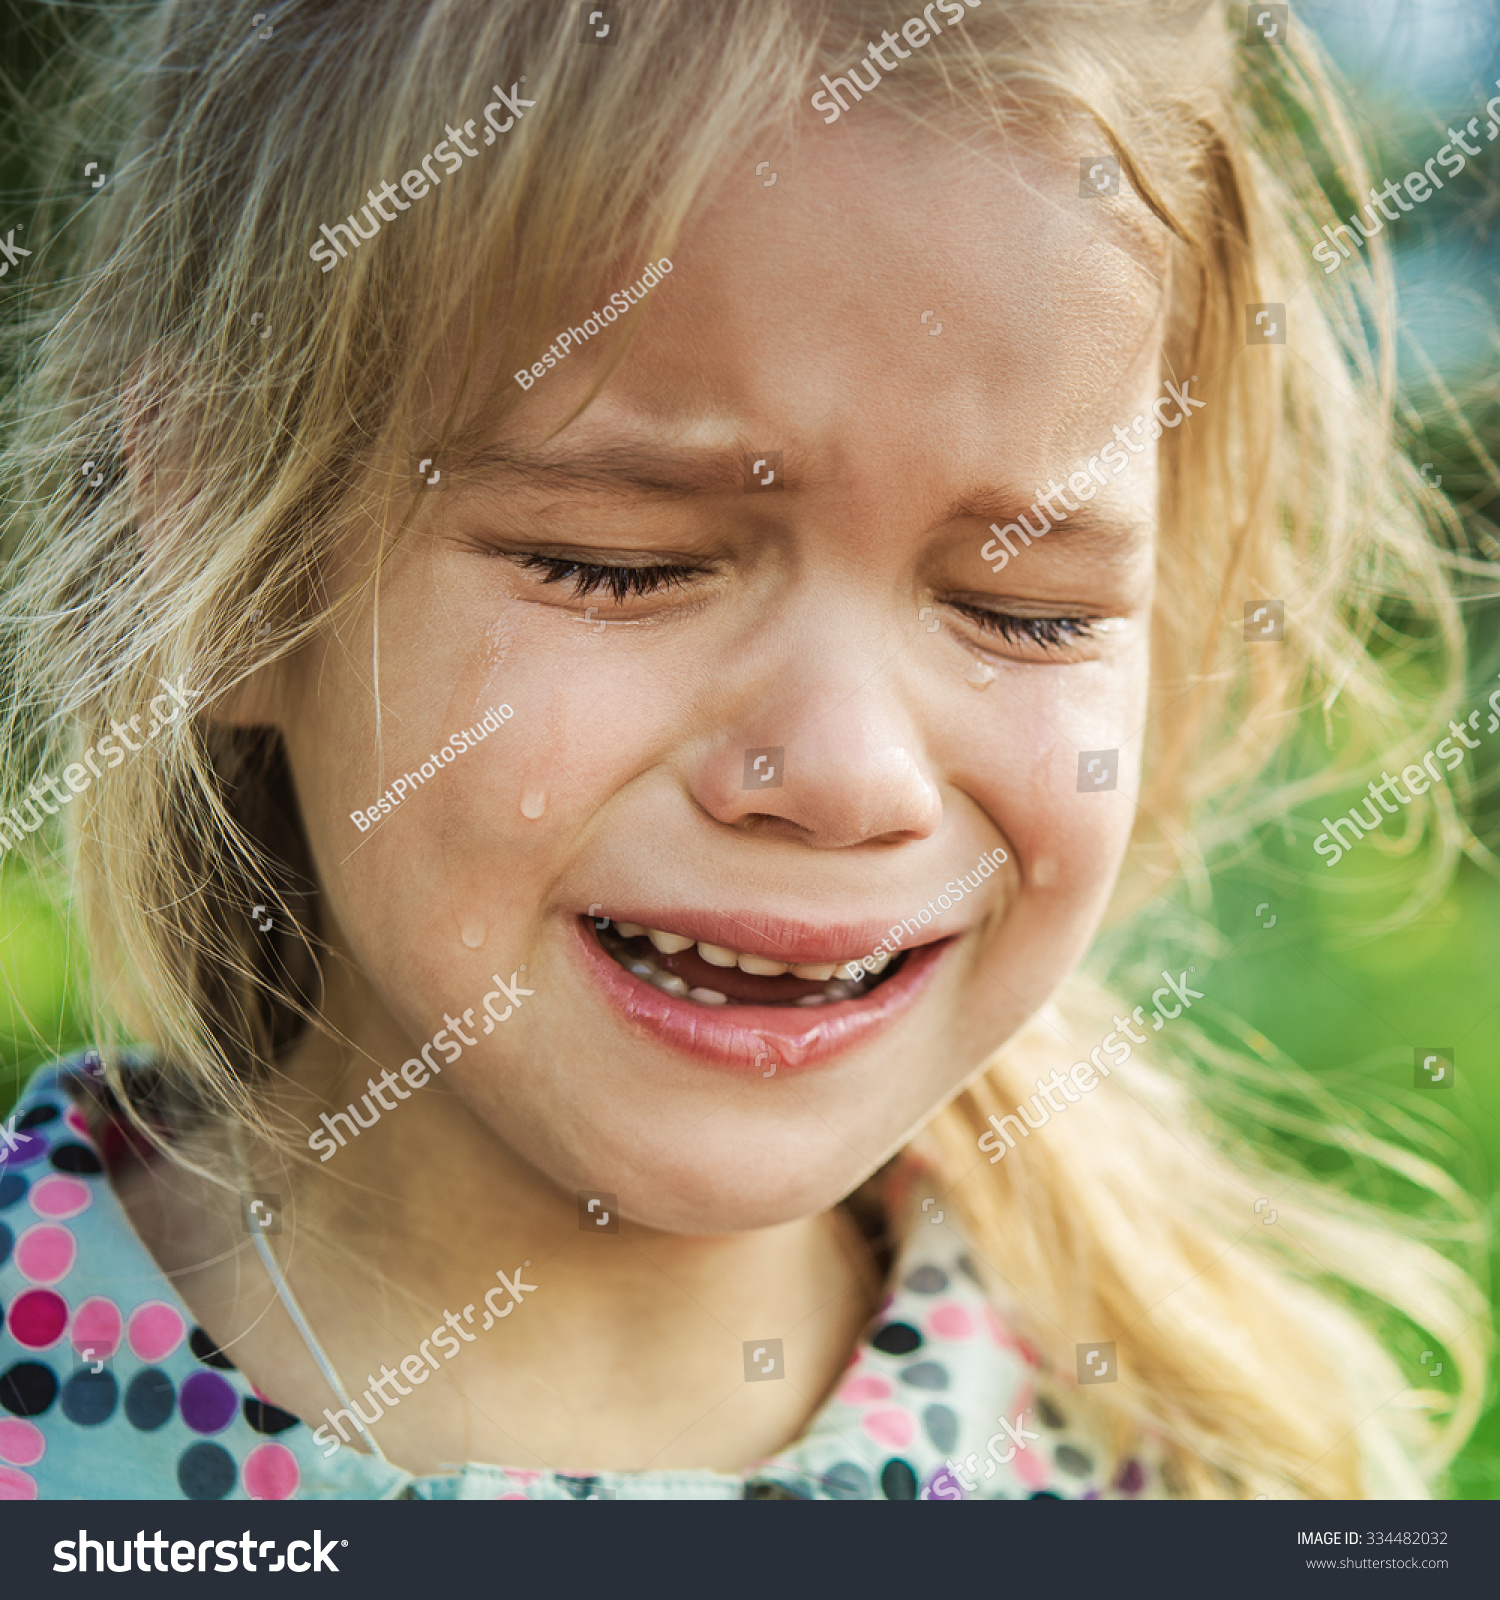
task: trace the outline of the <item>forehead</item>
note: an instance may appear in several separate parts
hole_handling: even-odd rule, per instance
[[[772,430],[745,441],[754,449],[784,440],[819,441],[833,455],[875,444],[898,416],[914,447],[941,443],[947,457],[992,456],[1005,443],[1022,475],[1096,445],[1120,416],[1124,396],[1156,383],[1164,259],[1162,231],[1135,197],[1107,201],[1080,198],[1077,160],[991,139],[962,146],[939,134],[871,116],[775,156],[776,184],[766,188],[751,150],[692,219],[673,255],[675,271],[650,296],[650,315],[630,359],[605,392],[605,408],[640,412],[674,432]]]

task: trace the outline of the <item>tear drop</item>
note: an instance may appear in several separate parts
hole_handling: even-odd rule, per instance
[[[466,923],[461,930],[461,940],[465,947],[471,949],[479,949],[485,941],[487,929],[483,921],[475,923]]]
[[[522,815],[532,820],[539,819],[546,811],[547,799],[545,792],[539,789],[529,788],[524,791],[520,807]]]
[[[975,662],[966,673],[966,681],[975,688],[982,690],[997,679],[998,675],[993,668],[982,662]]]

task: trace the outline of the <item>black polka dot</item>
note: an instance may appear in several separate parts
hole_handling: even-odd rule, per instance
[[[967,1254],[962,1254],[957,1259],[957,1265],[962,1273],[978,1286],[982,1288],[983,1284],[972,1258]]]
[[[51,1368],[43,1363],[27,1361],[14,1364],[0,1376],[0,1405],[13,1414],[25,1417],[41,1416],[53,1403],[58,1393],[58,1380]]]
[[[937,1294],[947,1287],[948,1277],[940,1268],[931,1264],[924,1264],[914,1269],[904,1280],[904,1286],[912,1292],[923,1294]]]
[[[881,1328],[871,1340],[873,1346],[884,1353],[894,1355],[905,1355],[919,1348],[923,1341],[918,1330],[905,1322],[892,1322]]]
[[[57,1119],[59,1113],[55,1105],[43,1104],[33,1108],[18,1119],[15,1126],[19,1132],[42,1126]]]
[[[917,1388],[935,1391],[947,1390],[949,1383],[949,1376],[945,1368],[938,1362],[929,1360],[919,1362],[905,1368],[900,1375],[903,1382]]]
[[[1050,1491],[1037,1491],[1026,1497],[1031,1500],[1051,1499],[1056,1500],[1060,1500],[1064,1497]]]
[[[886,1500],[915,1500],[917,1496],[917,1477],[911,1465],[901,1458],[890,1458],[881,1471],[881,1487]]]
[[[4,1266],[9,1259],[12,1250],[14,1239],[11,1231],[6,1224],[0,1221],[0,1267]]]
[[[1060,1429],[1066,1427],[1066,1420],[1063,1414],[1046,1397],[1038,1395],[1037,1400],[1037,1406],[1044,1424],[1055,1429]]]
[[[221,1370],[235,1370],[233,1364],[214,1343],[207,1333],[200,1327],[194,1326],[189,1335],[189,1344],[194,1356],[206,1365]]]
[[[93,1176],[102,1173],[102,1166],[96,1154],[80,1143],[64,1143],[51,1151],[50,1160],[54,1168],[62,1172],[82,1176]]]
[[[132,1379],[125,1396],[125,1415],[132,1426],[141,1431],[151,1432],[160,1428],[170,1419],[175,1410],[176,1396],[173,1382],[164,1372],[155,1368],[145,1368]]]
[[[1055,1453],[1055,1461],[1059,1468],[1075,1476],[1085,1476],[1091,1472],[1093,1464],[1091,1458],[1083,1452],[1069,1444],[1059,1445]]]
[[[820,1476],[823,1489],[830,1498],[841,1500],[869,1500],[872,1496],[872,1483],[869,1472],[861,1465],[847,1460],[838,1462]]]
[[[748,1500],[807,1500],[814,1498],[807,1491],[792,1483],[777,1479],[755,1478],[746,1481],[741,1498]]]
[[[252,1429],[259,1433],[273,1435],[279,1434],[299,1425],[300,1418],[256,1397],[246,1397],[243,1403],[243,1412],[246,1421]]]
[[[17,1173],[7,1173],[0,1176],[0,1211],[13,1205],[25,1195],[28,1187],[28,1179]]]
[[[113,1374],[107,1371],[81,1371],[73,1374],[63,1386],[61,1404],[62,1413],[71,1421],[82,1426],[97,1426],[108,1420],[114,1413],[118,1404],[118,1388]]]
[[[233,1457],[221,1446],[208,1442],[198,1442],[184,1451],[178,1462],[177,1477],[184,1496],[189,1500],[202,1501],[221,1500],[234,1488],[238,1472]]]

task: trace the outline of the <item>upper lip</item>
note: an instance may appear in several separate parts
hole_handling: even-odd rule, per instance
[[[603,906],[600,912],[614,922],[636,923],[749,955],[798,964],[826,963],[861,958],[873,951],[901,918],[815,923],[753,911],[732,912],[695,909],[645,909],[633,906]],[[961,933],[965,929],[939,927],[936,920],[922,929],[920,935],[899,941],[904,948],[913,948]]]

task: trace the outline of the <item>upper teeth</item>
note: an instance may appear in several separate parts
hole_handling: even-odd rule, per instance
[[[761,976],[779,976],[789,973],[802,980],[829,981],[840,965],[836,962],[795,964],[738,952],[726,947],[699,941],[696,945],[698,955],[708,964],[723,968],[736,967],[747,974]],[[690,948],[696,943],[688,937],[630,922],[616,922],[614,926],[621,937],[634,938],[645,935],[656,949],[664,954],[675,954]],[[888,957],[878,963],[876,970],[882,970]],[[865,976],[861,971],[848,973],[850,977]]]

